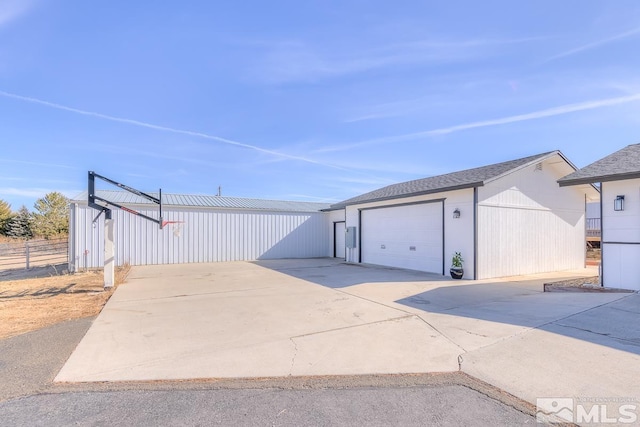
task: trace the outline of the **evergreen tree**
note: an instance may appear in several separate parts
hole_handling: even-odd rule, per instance
[[[33,217],[33,234],[48,238],[60,235],[68,234],[69,208],[69,200],[65,196],[58,192],[52,192],[37,200],[34,206],[35,210]]]
[[[8,221],[6,228],[6,235],[9,237],[27,239],[33,238],[33,234],[31,226],[32,224],[32,215],[26,207],[22,206],[18,212]]]
[[[0,200],[0,234],[6,235],[7,226],[10,220],[14,215],[12,211],[9,203],[1,199]]]

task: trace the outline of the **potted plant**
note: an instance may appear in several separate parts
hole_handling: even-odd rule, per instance
[[[462,257],[460,252],[455,252],[452,261],[452,266],[450,269],[450,274],[453,279],[460,279],[464,276],[463,263],[464,261]]]

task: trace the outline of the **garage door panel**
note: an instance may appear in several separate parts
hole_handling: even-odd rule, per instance
[[[430,203],[405,206],[372,209],[362,211],[362,262],[431,272],[442,273],[442,205],[438,203]]]

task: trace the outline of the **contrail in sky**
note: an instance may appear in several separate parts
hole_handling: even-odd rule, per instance
[[[73,113],[131,125],[156,130],[206,139],[229,145],[252,150],[262,153],[286,159],[300,161],[341,170],[349,171],[349,169],[334,165],[299,156],[291,155],[232,140],[225,138],[200,132],[173,128],[131,119],[123,118],[95,112],[83,110],[35,98],[15,94],[0,90],[0,96],[19,100]]]
[[[453,133],[470,129],[501,125],[556,116],[575,112],[595,109],[610,106],[632,102],[640,100],[640,92],[632,95],[581,102],[581,103],[568,104],[560,106],[528,113],[500,118],[473,122],[441,128],[418,132],[378,138],[359,142],[353,144],[324,148],[316,151],[323,152],[341,151],[358,147],[402,141]]]
[[[428,131],[423,133],[430,135],[446,134],[468,129],[505,124],[542,118],[555,116],[574,112],[599,108],[631,102],[640,100],[640,93],[632,95],[617,97],[564,105],[534,112],[490,120],[474,122],[438,129]]]
[[[554,55],[550,57],[543,61],[543,63],[549,62],[557,59],[576,54],[580,52],[598,47],[622,39],[627,38],[640,33],[640,28],[635,28],[635,29],[607,38],[583,45],[573,49]]]

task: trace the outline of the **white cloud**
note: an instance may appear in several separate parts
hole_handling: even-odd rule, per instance
[[[56,191],[61,193],[68,197],[79,193],[79,190],[63,190],[47,188],[33,188],[35,187],[27,188],[3,187],[0,187],[0,195],[9,196],[33,197],[38,198],[43,197],[47,194],[51,192]]]
[[[607,107],[631,102],[640,101],[640,93],[614,98],[609,98],[565,105],[523,114],[494,119],[473,122],[447,127],[424,131],[392,136],[373,139],[351,144],[347,144],[325,147],[315,151],[320,152],[333,152],[342,151],[367,146],[409,140],[414,140],[418,138],[437,136],[477,128],[495,126],[562,115],[577,112]]]
[[[632,30],[590,43],[569,50],[552,56],[543,61],[543,63],[549,62],[555,60],[565,57],[577,54],[584,51],[592,49],[597,48],[606,44],[610,43],[627,38],[640,34],[640,27]]]
[[[385,178],[374,177],[370,178],[342,177],[337,176],[335,181],[345,183],[370,185],[385,186],[393,183],[397,181],[391,179]]]
[[[441,104],[441,100],[431,96],[427,97],[423,97],[399,101],[395,101],[372,105],[367,106],[364,111],[354,114],[342,122],[347,123],[351,123],[363,121],[381,119],[402,116],[415,113],[423,110],[436,108]]]
[[[367,71],[391,66],[423,64],[439,64],[446,62],[464,61],[477,58],[483,58],[497,52],[496,48],[530,42],[539,39],[535,38],[496,40],[487,39],[452,41],[417,41],[401,43],[391,43],[380,47],[372,48],[353,46],[349,47],[337,46],[314,47],[302,42],[286,42],[276,43],[269,47],[262,64],[258,67],[261,77],[272,83],[280,83],[302,81],[314,81],[324,78],[355,74]]]
[[[35,162],[31,161],[27,161],[12,159],[0,158],[0,162],[9,163],[16,163],[36,166],[49,167],[68,169],[78,169],[71,166],[67,165],[51,163]]]
[[[2,0],[0,3],[0,28],[18,19],[32,9],[34,5],[34,1],[24,0]]]

